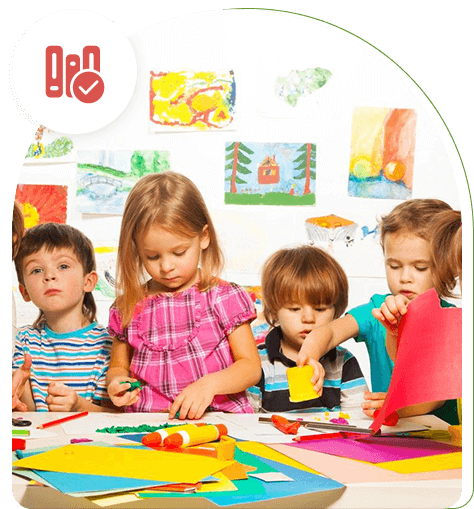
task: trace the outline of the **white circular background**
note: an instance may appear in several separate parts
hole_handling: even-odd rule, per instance
[[[135,88],[137,69],[135,54],[129,41],[123,32],[110,20],[94,12],[82,10],[63,10],[44,17],[34,24],[25,34],[19,42],[14,55],[12,74],[14,90],[19,102],[36,121],[55,131],[70,134],[88,133],[106,126],[120,115],[129,103]],[[45,49],[51,45],[60,45],[63,49],[63,60],[69,54],[78,54],[81,59],[81,69],[83,69],[82,52],[85,45],[97,45],[100,49],[100,73],[105,85],[104,94],[97,102],[90,104],[84,103],[73,97],[67,97],[65,89],[61,98],[50,98],[45,95]]]

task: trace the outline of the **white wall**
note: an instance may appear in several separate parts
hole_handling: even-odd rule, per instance
[[[407,85],[408,81],[401,71],[383,55],[351,35],[323,23],[286,13],[257,11],[213,11],[179,18],[148,28],[131,37],[138,61],[138,79],[136,91],[127,109],[115,122],[99,132],[72,137],[77,149],[143,149],[168,150],[171,155],[171,168],[190,177],[200,189],[212,214],[227,260],[225,277],[242,284],[259,284],[259,270],[267,255],[284,245],[307,242],[304,222],[308,217],[336,214],[372,228],[380,216],[393,208],[399,201],[355,198],[347,196],[352,114],[354,107],[365,106],[416,109],[417,123],[413,197],[441,198],[455,208],[460,208],[453,170],[440,135],[435,129],[428,114]],[[224,206],[224,143],[233,140],[247,142],[311,142],[317,145],[316,205],[309,207]],[[150,133],[148,119],[148,91],[150,70],[212,69],[234,70],[237,85],[236,118],[233,131],[196,133]],[[110,245],[117,242],[121,217],[82,217],[74,208],[75,180],[75,164],[61,165],[24,165],[20,178],[21,183],[53,183],[69,186],[68,221],[88,234],[96,245]],[[350,281],[350,307],[364,302],[374,293],[387,292],[379,242],[367,239],[351,247],[335,246],[333,252],[347,271]],[[331,70],[333,76],[326,85],[303,102],[296,112],[273,97],[271,90],[275,73],[320,66]],[[362,345],[348,344],[358,357],[368,378],[369,372],[366,352]],[[29,320],[32,308],[25,309],[17,300],[20,322]],[[101,321],[106,324],[108,301],[99,302]]]

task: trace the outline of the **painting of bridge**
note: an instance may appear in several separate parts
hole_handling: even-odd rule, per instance
[[[116,151],[98,150],[86,151],[88,150],[78,151],[76,202],[76,206],[81,213],[88,214],[121,215],[129,192],[138,179],[147,174],[165,171],[170,168],[169,151],[138,150],[134,151],[120,150]]]

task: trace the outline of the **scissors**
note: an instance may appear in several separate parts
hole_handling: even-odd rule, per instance
[[[32,423],[31,421],[22,419],[12,418],[12,424],[13,426],[24,427],[30,426]]]

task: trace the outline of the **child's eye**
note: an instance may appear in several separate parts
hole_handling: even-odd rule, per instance
[[[61,264],[60,264],[59,268],[63,270],[64,270],[69,268],[69,265],[65,263]]]
[[[148,260],[152,261],[157,260],[159,259],[159,255],[156,255],[152,256],[146,256],[147,260]]]
[[[174,255],[178,257],[183,256],[186,252],[188,250],[183,250],[185,251],[178,252],[174,252]]]
[[[292,312],[296,312],[300,310],[302,308],[295,306],[293,307],[289,307],[288,309]]]
[[[34,275],[35,274],[39,274],[43,271],[42,270],[41,268],[35,268],[31,270],[30,274]]]
[[[417,271],[423,272],[427,270],[429,268],[427,267],[415,267]]]
[[[392,270],[396,270],[400,268],[400,266],[398,265],[393,265],[389,264],[389,266]]]

